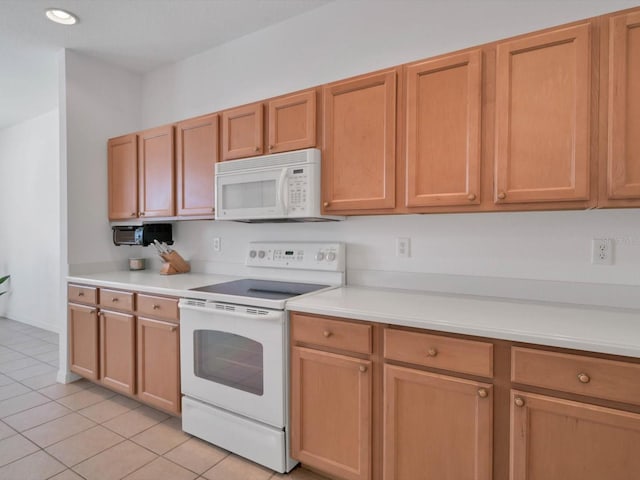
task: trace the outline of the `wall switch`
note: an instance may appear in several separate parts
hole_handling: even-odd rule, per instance
[[[611,239],[592,239],[592,257],[591,262],[592,264],[609,265],[613,265],[613,243]]]
[[[219,237],[214,237],[213,240],[213,248],[215,252],[220,252],[221,250],[221,238]]]
[[[402,237],[397,237],[396,240],[396,256],[403,258],[410,258],[410,238]]]

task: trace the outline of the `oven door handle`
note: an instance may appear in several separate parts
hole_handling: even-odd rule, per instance
[[[279,203],[282,209],[283,215],[288,213],[287,188],[287,183],[286,181],[288,177],[288,173],[287,168],[283,169],[278,182],[277,202]]]

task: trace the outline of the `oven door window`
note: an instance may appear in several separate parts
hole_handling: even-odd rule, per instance
[[[249,338],[230,333],[213,330],[194,330],[194,372],[195,376],[220,384],[257,395],[263,395],[264,389],[263,360],[263,345]]]

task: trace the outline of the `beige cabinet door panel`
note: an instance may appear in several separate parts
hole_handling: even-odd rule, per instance
[[[139,176],[138,192],[139,197],[140,217],[158,217],[173,216],[175,212],[174,205],[175,201],[174,178],[174,129],[171,125],[152,129],[139,133],[138,148]]]
[[[135,394],[135,319],[134,315],[101,310],[99,315],[100,319],[100,375],[102,383],[109,388],[131,395]]]
[[[482,51],[476,50],[465,53],[450,55],[443,58],[408,65],[406,71],[406,166],[405,183],[407,207],[462,205],[472,205],[480,203],[481,119],[482,75]]]
[[[292,457],[305,464],[345,480],[368,480],[371,476],[372,377],[370,361],[299,347],[293,347],[291,363],[291,429]]]
[[[98,342],[99,334],[99,329],[97,312],[96,308],[82,305],[68,304],[69,356],[70,370],[75,373],[91,380],[97,380],[99,377],[99,346]]]
[[[582,480],[628,480],[637,478],[640,471],[640,415],[633,413],[535,394],[512,391],[511,420],[511,480],[549,480],[553,479]]]
[[[316,147],[316,91],[312,89],[307,91],[282,97],[269,101],[267,106],[268,112],[268,139],[267,153],[275,153],[313,147]]]
[[[110,139],[107,144],[108,152],[108,184],[109,220],[121,220],[137,218],[138,214],[138,188],[137,135],[133,134]]]
[[[495,203],[555,202],[560,201],[585,201],[589,199],[590,167],[591,53],[591,24],[582,24],[545,33],[532,35],[497,44],[495,179]]]
[[[384,365],[384,433],[383,446],[384,480],[416,480],[420,479],[459,480],[492,480],[492,444],[493,394],[491,385],[397,366]]]
[[[221,116],[222,154],[222,161],[260,155],[264,154],[263,143],[264,134],[263,103],[257,103],[236,108],[222,112]]]

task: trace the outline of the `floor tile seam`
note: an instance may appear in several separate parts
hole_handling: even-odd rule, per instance
[[[9,374],[26,368],[30,368],[38,365],[30,365],[26,367],[22,367],[7,371],[0,370],[0,374],[1,373],[5,375],[10,376]],[[25,357],[28,358],[38,362],[39,363],[43,365],[47,365],[48,366],[47,362],[44,362],[32,357],[28,356]],[[2,365],[0,362],[0,369]],[[8,362],[3,362],[6,363],[12,362],[10,361]],[[23,360],[21,359],[16,359],[19,360]]]
[[[41,449],[38,445],[38,451],[33,452],[9,463],[4,465],[0,468],[3,468],[11,464],[19,461],[31,455],[41,452],[45,453],[48,456],[55,461],[60,464],[64,467],[64,469],[46,478],[49,479],[61,473],[68,468],[65,464],[51,455],[42,448]]]
[[[103,421],[98,421],[92,418],[85,413],[82,413],[82,409],[83,410],[96,406],[103,402],[111,399],[113,397],[106,399],[96,403],[89,405],[78,410],[73,410],[74,412],[79,414],[88,419],[91,420],[99,425],[106,423],[120,416],[128,413],[141,407],[142,405],[136,406],[128,410],[113,417],[111,417]]]
[[[179,447],[185,443],[193,437],[190,436],[183,440],[179,443],[172,447],[164,453],[159,453],[155,452],[149,448],[138,442],[141,440],[134,440],[134,438],[140,435],[145,432],[151,428],[152,428],[157,426],[161,424],[159,423],[145,430],[140,432],[129,438],[129,440],[142,447],[153,452],[154,453],[159,456],[163,456],[168,453],[175,448]],[[185,433],[187,432],[182,432]]]
[[[91,421],[92,425],[70,434],[69,435],[58,440],[54,443],[65,440],[73,436],[83,432],[98,425],[98,424],[84,417],[87,420]],[[24,431],[19,433],[21,434],[26,433],[33,429],[41,427],[49,423],[60,420],[73,414],[77,412],[70,412],[69,414],[61,416],[44,423],[44,424],[37,426],[39,427],[34,427]],[[52,444],[45,446],[41,446],[34,441],[30,440],[33,443],[37,445],[40,449],[44,449],[49,448]],[[26,435],[22,435],[27,439]]]
[[[0,469],[15,462],[24,458],[32,454],[37,453],[37,451],[42,450],[42,448],[34,442],[23,435],[22,436],[21,432],[17,432],[16,435],[12,435],[2,440],[3,441],[10,439],[8,438],[12,438],[15,436],[20,436],[22,437],[30,443],[34,445],[38,450],[28,453],[20,457],[0,466]]]
[[[19,393],[0,399],[0,402],[5,402],[3,401],[9,400],[18,396],[26,394],[30,392],[26,392],[22,391],[24,392]],[[31,388],[27,386],[22,384],[23,383],[15,381],[11,383],[17,383],[26,388]],[[11,385],[9,384],[3,386],[2,387]],[[7,417],[3,417],[1,418],[5,418]],[[31,391],[33,391],[32,388]]]
[[[70,413],[75,413],[63,405],[57,404],[58,405],[68,409],[69,412],[57,417],[47,420],[23,430],[21,431],[27,431],[33,429],[31,428],[36,428],[50,422],[69,415]],[[44,404],[38,405],[29,409],[16,413],[17,414],[25,413],[32,409],[47,405],[47,403],[58,403],[53,401],[52,401]],[[5,419],[9,417],[5,417],[2,421],[10,427],[15,430],[16,429],[9,424],[8,425]],[[17,432],[20,433],[22,432]]]
[[[32,389],[30,390],[38,392],[37,391],[37,389],[35,389],[26,384],[23,383],[24,380],[28,380],[33,378],[39,376],[45,375],[50,373],[54,374],[57,372],[55,371],[51,372],[46,372],[37,374],[31,377],[29,377],[19,380],[14,380],[19,383],[20,383],[26,387]],[[54,384],[50,384],[42,387],[40,388],[45,388]],[[47,364],[46,365],[55,367],[55,366]]]
[[[189,468],[171,459],[166,457],[169,453],[182,445],[187,442],[183,442],[182,444],[178,445],[167,452],[160,456],[163,458],[199,476],[196,478],[207,478],[203,476],[205,473],[219,465],[223,460],[229,457],[232,453],[213,444],[209,444],[227,453],[221,459],[216,462],[210,467],[206,468],[203,472],[200,473]],[[191,438],[196,438],[195,436]]]
[[[105,448],[94,454],[89,456],[74,464],[70,466],[66,464],[61,460],[57,460],[62,463],[69,469],[73,469],[80,464],[97,456],[112,448],[113,448],[129,440],[119,435],[123,439],[116,443]],[[56,444],[67,440],[72,437],[67,437],[69,438],[64,439],[59,442],[56,442]],[[51,445],[45,448],[51,448],[54,445]],[[75,435],[86,432],[86,431],[80,432]],[[80,474],[74,470],[74,472]]]
[[[114,448],[119,445],[127,441],[131,440],[125,437],[122,441],[107,448],[96,454],[86,458],[76,464],[72,467],[68,467],[78,474],[82,476],[79,472],[75,470],[75,467],[101,454],[110,449]],[[153,454],[154,458],[132,471],[127,473],[124,477],[119,478],[124,478],[130,475],[136,471],[154,461],[161,456],[145,448],[148,451]],[[134,445],[139,446],[138,443]]]

